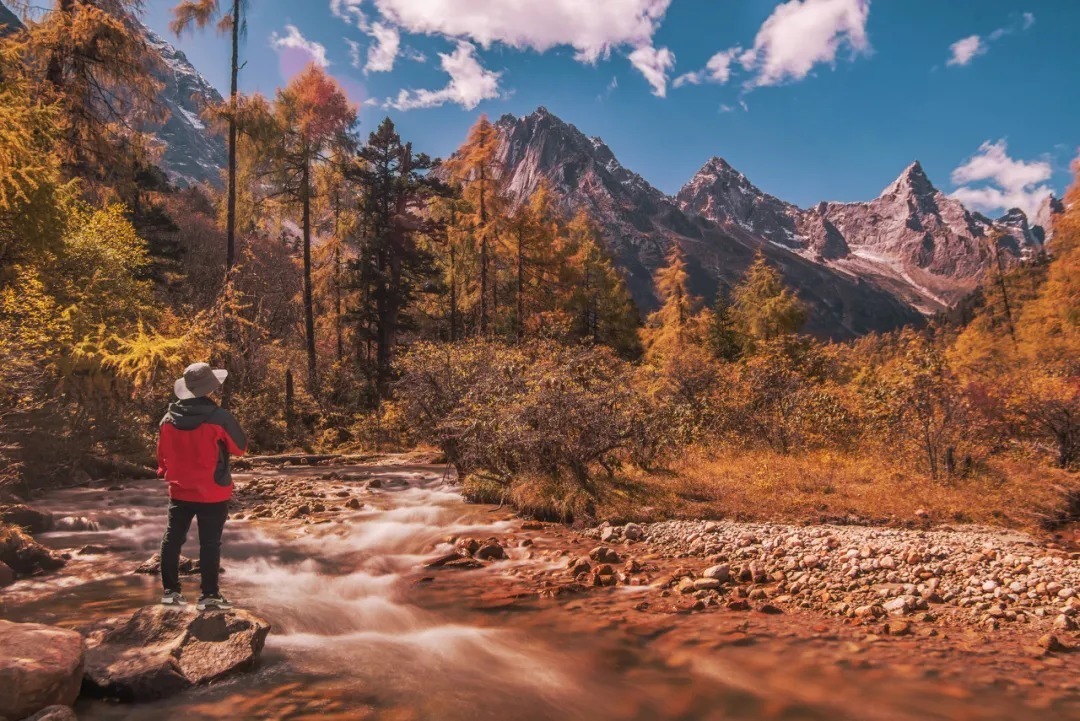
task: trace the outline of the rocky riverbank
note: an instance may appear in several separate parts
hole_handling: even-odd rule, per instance
[[[818,612],[868,624],[888,619],[887,632],[897,634],[917,631],[912,621],[931,624],[939,620],[991,630],[1012,623],[1075,637],[1080,619],[1080,554],[1038,542],[1025,534],[981,528],[916,530],[846,526],[800,526],[704,521],[670,521],[643,525],[601,526],[583,534],[613,547],[645,548],[680,564],[660,585],[705,605],[724,601],[730,607],[741,607],[755,601],[779,610],[794,608]]]

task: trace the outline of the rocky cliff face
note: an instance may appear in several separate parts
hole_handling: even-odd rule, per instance
[[[226,163],[226,145],[223,137],[207,128],[199,116],[203,109],[222,102],[222,97],[191,64],[185,55],[148,28],[144,28],[148,43],[157,57],[153,74],[164,85],[158,97],[160,103],[169,109],[169,117],[164,123],[150,129],[163,146],[161,164],[173,181],[182,186],[198,183],[221,184],[221,171]]]
[[[769,258],[812,309],[807,330],[823,337],[847,338],[874,330],[886,330],[922,320],[920,315],[894,295],[852,274],[842,273],[796,251],[801,249],[798,209],[762,193],[722,160],[710,161],[712,175],[695,177],[698,207],[686,206],[648,184],[643,178],[623,167],[600,138],[590,138],[542,108],[523,118],[505,115],[495,123],[501,139],[500,156],[506,187],[516,202],[528,197],[542,177],[547,179],[566,214],[584,206],[599,223],[609,246],[627,275],[630,289],[639,306],[646,310],[656,306],[651,275],[661,266],[670,243],[680,243],[687,255],[693,291],[711,301],[720,286],[729,288],[738,282],[759,249]],[[822,231],[824,253],[835,240],[826,229]]]

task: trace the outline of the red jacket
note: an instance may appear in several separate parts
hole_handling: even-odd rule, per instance
[[[245,434],[234,417],[207,397],[175,401],[161,422],[158,446],[158,476],[168,481],[170,499],[206,503],[216,503],[230,500],[232,493],[232,482],[229,467],[229,455],[243,455],[246,450],[247,442]]]

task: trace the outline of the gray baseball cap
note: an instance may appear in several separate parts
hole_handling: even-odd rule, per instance
[[[174,391],[177,397],[182,400],[205,396],[219,389],[228,376],[228,371],[224,369],[213,369],[208,363],[200,362],[189,365],[185,370],[182,378],[176,380],[174,384]]]

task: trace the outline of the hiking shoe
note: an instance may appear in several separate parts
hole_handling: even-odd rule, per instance
[[[220,595],[214,595],[210,596],[201,596],[197,605],[197,610],[201,611],[210,609],[227,610],[232,609],[232,604]]]
[[[187,602],[185,600],[179,591],[166,591],[163,595],[160,602],[163,605],[183,605]]]

